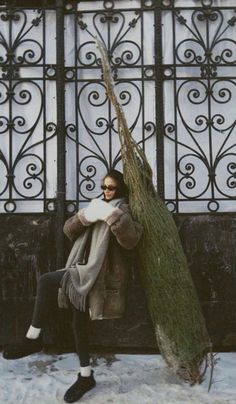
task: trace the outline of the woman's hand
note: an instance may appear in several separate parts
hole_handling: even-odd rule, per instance
[[[99,220],[104,220],[111,215],[115,208],[111,205],[109,203],[105,202],[100,199],[93,199],[89,204],[87,208],[84,209],[84,215],[86,219],[90,222],[95,222]]]

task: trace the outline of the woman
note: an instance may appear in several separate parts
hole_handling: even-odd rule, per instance
[[[43,346],[40,334],[47,321],[48,310],[58,302],[59,308],[72,308],[73,318],[72,322],[76,348],[80,362],[80,372],[76,381],[65,393],[64,400],[69,403],[77,401],[88,391],[94,387],[96,383],[91,368],[88,341],[88,320],[121,318],[124,313],[129,261],[129,250],[133,249],[137,244],[141,236],[142,228],[140,224],[134,222],[129,212],[127,201],[127,189],[123,180],[123,176],[119,171],[111,170],[104,178],[101,187],[103,191],[104,199],[93,199],[87,207],[82,209],[76,214],[67,220],[64,226],[64,231],[67,237],[74,243],[64,269],[43,274],[38,283],[37,295],[33,315],[32,323],[24,339],[18,343],[6,346],[3,353],[5,359],[15,359],[26,356],[41,350]]]

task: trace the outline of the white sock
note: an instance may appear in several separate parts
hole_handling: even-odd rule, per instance
[[[27,338],[32,339],[37,339],[39,337],[41,330],[41,328],[36,328],[31,325],[28,330],[27,334],[26,335]]]
[[[80,369],[81,376],[85,377],[89,377],[91,374],[91,366],[89,365],[90,366],[82,367]]]

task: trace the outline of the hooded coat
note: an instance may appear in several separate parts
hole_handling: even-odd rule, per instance
[[[132,264],[132,254],[131,250],[135,248],[142,234],[142,226],[133,220],[129,210],[129,206],[125,203],[121,203],[109,217],[106,221],[110,228],[111,234],[108,247],[102,267],[92,288],[89,293],[89,306],[90,316],[91,320],[120,318],[124,315],[125,307],[125,301],[130,267]],[[84,213],[84,208],[66,221],[63,230],[67,237],[74,243],[80,235],[84,233],[89,226],[94,225],[86,219]]]

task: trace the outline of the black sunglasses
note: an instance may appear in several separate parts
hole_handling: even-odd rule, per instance
[[[117,188],[117,186],[107,185],[109,186],[103,185],[101,185],[101,189],[104,190],[115,191]]]

